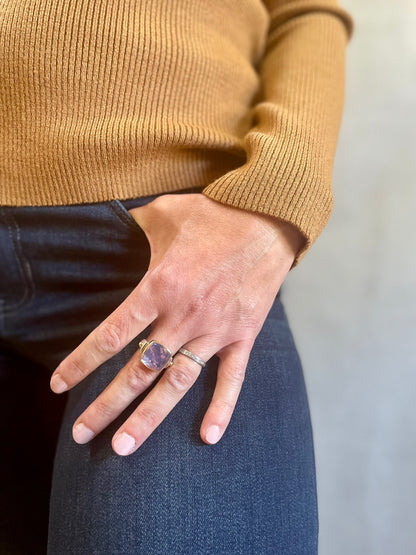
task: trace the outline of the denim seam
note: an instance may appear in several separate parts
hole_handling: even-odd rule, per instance
[[[24,285],[24,292],[19,301],[12,305],[5,305],[2,309],[3,314],[11,314],[16,312],[23,305],[31,300],[36,292],[30,265],[22,250],[20,238],[20,229],[15,219],[11,214],[7,214],[10,218],[7,222],[7,215],[3,212],[8,228],[8,232],[11,240],[14,245],[14,250],[16,257],[18,266]],[[14,235],[9,222],[10,220],[15,228],[16,234]]]

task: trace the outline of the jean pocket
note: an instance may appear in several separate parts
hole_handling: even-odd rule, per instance
[[[132,230],[143,235],[144,231],[136,220],[129,211],[119,199],[114,199],[109,202],[109,206],[118,217],[119,221],[123,223],[127,228]]]

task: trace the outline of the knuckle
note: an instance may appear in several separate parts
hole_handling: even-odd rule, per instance
[[[257,332],[261,328],[262,324],[261,320],[259,317],[258,313],[253,311],[249,309],[247,311],[244,307],[243,309],[239,311],[239,315],[240,327],[245,330],[249,333]]]
[[[71,384],[74,380],[78,381],[84,378],[86,373],[78,359],[74,357],[70,357],[62,363],[61,369],[61,373],[67,382],[67,376],[71,376],[70,377]]]
[[[142,427],[144,422],[145,428],[149,429],[153,429],[158,426],[160,421],[160,417],[159,413],[149,407],[146,407],[137,412],[135,416],[135,420],[137,423],[138,427]]]
[[[227,418],[231,416],[234,410],[235,406],[234,404],[230,402],[223,399],[219,399],[213,402],[213,406],[214,410],[226,416]]]
[[[142,367],[139,359],[135,358],[127,365],[126,370],[126,377],[127,387],[132,391],[136,393],[141,393],[144,385],[146,388],[149,381],[149,375],[147,371]]]
[[[258,305],[258,301],[250,297],[246,296],[239,300],[238,305],[236,309],[237,314],[237,318],[240,324],[241,328],[248,330],[257,330],[262,324],[261,317],[261,313],[260,309]],[[234,317],[235,320],[235,314]]]
[[[249,334],[255,333],[257,334],[260,330],[262,326],[262,322],[260,320],[257,316],[258,315],[246,315],[243,320],[243,327],[248,333]]]
[[[172,279],[172,274],[169,270],[168,266],[163,266],[158,268],[157,273],[155,273],[152,283],[153,292],[160,293],[170,293],[173,291],[175,284],[175,280]]]
[[[246,368],[243,364],[234,364],[224,370],[227,380],[231,382],[240,386],[243,382],[245,378]]]
[[[100,400],[98,397],[93,404],[94,411],[98,416],[100,420],[105,420],[105,421],[113,417],[113,413],[110,406],[103,400]]]
[[[98,347],[100,351],[106,354],[114,354],[121,350],[123,343],[122,339],[124,334],[122,326],[120,323],[114,323],[110,321],[106,321],[98,328],[96,336],[96,342]]]
[[[184,293],[188,294],[189,290],[187,287],[186,281],[183,277],[178,268],[177,261],[174,260],[172,255],[166,253],[163,264],[159,265],[152,275],[149,285],[149,289],[150,297],[154,299],[159,299],[159,303],[162,308],[170,305],[174,302],[178,302],[178,299],[183,298]]]
[[[185,314],[186,318],[187,318],[199,315],[207,308],[208,303],[207,298],[205,294],[200,294],[192,296],[187,303],[186,308]]]
[[[168,383],[174,390],[179,391],[186,391],[192,386],[196,379],[197,375],[195,372],[184,366],[174,364],[166,373],[166,379]]]

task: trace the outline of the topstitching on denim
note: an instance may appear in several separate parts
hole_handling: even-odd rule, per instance
[[[23,294],[17,302],[13,303],[8,303],[4,302],[2,308],[3,313],[11,314],[15,312],[25,304],[29,303],[35,293],[35,287],[30,264],[23,252],[21,244],[20,231],[19,225],[13,216],[10,209],[4,207],[0,207],[1,220],[7,225],[9,235],[13,248],[16,261],[22,280],[23,290]]]

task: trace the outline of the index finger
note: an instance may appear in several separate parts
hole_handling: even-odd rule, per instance
[[[58,365],[50,379],[50,388],[56,393],[60,393],[76,385],[103,363],[118,353],[135,337],[153,322],[157,315],[148,295],[143,294],[142,280],[129,296],[98,326]]]

